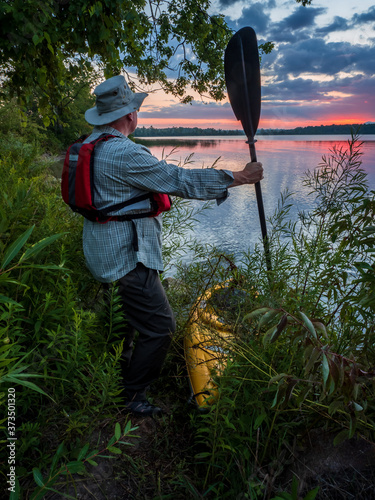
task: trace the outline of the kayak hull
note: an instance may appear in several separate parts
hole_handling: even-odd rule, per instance
[[[192,313],[184,340],[184,350],[188,374],[193,398],[199,407],[203,408],[208,406],[218,399],[218,387],[214,380],[215,376],[220,376],[223,372],[228,362],[230,351],[230,346],[233,342],[234,338],[234,334],[231,328],[223,322],[208,304],[208,302],[214,292],[220,289],[229,287],[226,283],[212,288],[199,297],[192,309]]]

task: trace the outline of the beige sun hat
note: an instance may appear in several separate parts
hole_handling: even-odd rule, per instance
[[[144,100],[149,95],[146,93],[135,93],[131,91],[123,75],[117,75],[105,81],[94,89],[94,93],[96,96],[96,106],[87,110],[85,114],[86,121],[92,125],[103,125],[108,124],[140,108]]]

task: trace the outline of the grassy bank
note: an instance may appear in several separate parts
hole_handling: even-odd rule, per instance
[[[116,297],[108,307],[103,303],[100,285],[93,280],[85,267],[81,247],[82,220],[62,203],[59,182],[50,174],[51,159],[28,137],[6,137],[0,141],[1,156],[0,297],[1,338],[0,357],[1,404],[4,417],[14,388],[16,399],[16,482],[11,498],[133,498],[137,499],[244,498],[368,498],[374,487],[374,400],[375,334],[374,193],[367,188],[365,173],[361,169],[361,144],[356,138],[345,149],[333,151],[305,181],[316,198],[315,208],[291,222],[288,217],[288,193],[284,193],[269,226],[273,271],[267,272],[261,247],[244,257],[239,269],[230,264],[230,257],[183,239],[187,228],[195,220],[188,203],[179,201],[165,217],[165,257],[167,265],[189,248],[196,255],[189,267],[177,262],[177,273],[167,290],[178,320],[178,329],[161,378],[153,389],[154,398],[166,411],[161,420],[130,419],[120,411],[122,402],[118,360],[123,346],[116,330],[122,319]],[[231,278],[242,299],[225,306],[214,304],[235,335],[226,372],[218,380],[219,396],[207,413],[200,413],[188,402],[189,390],[182,344],[189,331],[190,310],[196,298],[206,289]],[[10,469],[8,441],[10,420],[4,419],[2,425],[2,479],[6,488]],[[351,496],[351,488],[356,488],[357,497]]]

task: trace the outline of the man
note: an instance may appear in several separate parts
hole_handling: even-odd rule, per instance
[[[104,283],[116,282],[123,305],[123,309],[127,323],[123,354],[122,369],[126,409],[137,415],[154,415],[160,413],[161,409],[149,403],[146,396],[147,387],[158,377],[175,329],[175,320],[158,274],[163,270],[161,233],[162,229],[162,215],[155,217],[137,218],[125,221],[110,221],[104,224],[84,219],[83,246],[88,268],[97,280]],[[147,148],[131,141],[128,137],[137,128],[137,112],[148,94],[142,93],[132,93],[123,76],[114,76],[95,88],[96,106],[86,111],[85,119],[95,127],[91,136],[84,142],[91,142],[104,133],[116,136],[95,146],[94,172],[94,183],[97,208],[104,209],[126,200],[130,200],[148,192],[168,194],[184,198],[205,200],[216,199],[218,204],[223,202],[228,195],[227,189],[244,184],[252,184],[264,178],[261,163],[250,163],[240,172],[210,169],[185,169],[156,159]],[[138,215],[150,211],[150,199],[145,199],[111,214],[116,215]],[[133,345],[135,330],[140,334],[133,350]]]

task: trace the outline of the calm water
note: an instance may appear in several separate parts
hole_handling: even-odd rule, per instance
[[[264,164],[264,179],[261,183],[266,218],[275,212],[280,195],[287,187],[292,194],[293,208],[290,213],[290,219],[295,219],[298,211],[310,208],[313,202],[313,197],[308,195],[308,188],[303,186],[304,173],[308,170],[313,170],[321,161],[323,155],[327,155],[334,146],[347,146],[347,136],[258,136],[256,146],[258,160]],[[194,234],[200,242],[213,244],[226,251],[233,252],[237,256],[253,247],[260,237],[260,228],[254,186],[240,186],[230,190],[230,197],[219,207],[213,202],[213,208],[200,217],[195,229]],[[197,168],[211,166],[216,159],[220,157],[217,168],[226,168],[234,171],[241,170],[249,160],[249,149],[243,136],[233,137],[167,138],[153,139],[144,143],[148,145],[154,155],[160,158],[170,153],[168,161],[181,161],[193,153],[192,162],[185,168]],[[365,135],[360,139],[364,141],[363,148],[362,167],[367,171],[370,188],[375,190],[375,135]],[[203,202],[193,201],[196,207]]]

